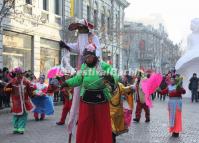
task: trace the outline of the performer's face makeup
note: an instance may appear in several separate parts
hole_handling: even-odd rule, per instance
[[[174,85],[175,83],[175,79],[173,78],[171,78],[171,84]]]
[[[96,58],[92,55],[87,55],[85,58],[86,63],[89,64],[93,63],[94,62],[94,58]]]
[[[44,83],[44,79],[40,78],[39,80],[42,85]]]
[[[23,78],[23,74],[21,73],[17,73],[16,76],[18,80],[21,80]]]
[[[83,26],[79,26],[78,29],[79,33],[88,33],[89,31],[87,27]]]
[[[93,43],[93,35],[89,35],[88,38],[88,40],[89,44]]]
[[[70,78],[70,74],[66,74],[68,75],[64,75],[64,79],[66,80]]]

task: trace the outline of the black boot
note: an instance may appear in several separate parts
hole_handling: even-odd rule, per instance
[[[175,138],[179,137],[179,133],[175,133],[175,131],[172,135],[172,137],[176,137]]]
[[[116,136],[113,132],[112,135],[112,143],[116,143]]]
[[[150,119],[146,119],[145,122],[148,123],[150,122]]]
[[[139,119],[135,118],[132,120],[137,123],[139,123]]]

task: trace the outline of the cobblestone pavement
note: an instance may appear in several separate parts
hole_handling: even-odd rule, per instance
[[[168,120],[167,101],[155,101],[154,104],[153,108],[151,110],[151,122],[149,123],[144,123],[145,119],[144,114],[142,114],[142,118],[140,124],[132,123],[128,134],[124,134],[119,137],[118,138],[118,142],[116,143],[199,143],[199,104],[195,103],[190,103],[190,100],[186,99],[187,100],[183,100],[183,107],[182,111],[183,117],[183,131],[178,139],[172,138],[169,132],[168,131]]]
[[[191,104],[189,100],[184,100],[183,109],[183,132],[178,139],[172,138],[167,129],[168,121],[167,102],[159,101],[154,101],[154,106],[151,110],[151,123],[144,123],[144,113],[142,117],[140,124],[132,123],[128,133],[122,135],[117,138],[117,143],[199,143],[199,104]],[[12,135],[12,127],[11,123],[12,115],[10,114],[0,114],[0,143],[67,143],[68,136],[66,132],[66,126],[56,126],[55,123],[59,119],[61,108],[62,107],[57,105],[55,115],[47,117],[46,121],[36,122],[33,119],[32,114],[29,114],[29,120],[27,124],[27,129],[24,135]]]

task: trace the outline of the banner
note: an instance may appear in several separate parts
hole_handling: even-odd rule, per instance
[[[70,0],[70,16],[73,17],[74,17],[74,0]]]

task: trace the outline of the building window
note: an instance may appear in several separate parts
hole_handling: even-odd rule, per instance
[[[103,27],[105,23],[105,14],[103,12],[101,15],[101,26]]]
[[[61,7],[60,2],[62,1],[58,0],[53,1],[56,3],[54,3],[55,9],[55,14],[60,15],[61,15]]]
[[[87,20],[90,21],[90,6],[87,6]]]
[[[145,50],[145,39],[144,41],[143,39],[139,41],[139,46],[140,50],[143,50],[141,51]]]
[[[43,10],[49,11],[47,10],[49,10],[48,1],[49,0],[43,0]]]
[[[116,68],[119,69],[119,55],[117,53],[116,58]]]
[[[82,14],[83,8],[82,4],[83,6],[83,1],[81,0],[74,0],[74,13],[75,17],[79,18],[83,18],[82,17],[83,12]]]
[[[120,30],[119,29],[119,17],[120,16],[116,15],[116,19],[115,23],[116,31]]]
[[[40,58],[41,56],[40,65],[40,72],[44,74],[47,74],[47,71],[53,67],[59,65],[60,63],[60,50],[58,42],[46,39],[43,39],[43,37],[40,41],[41,48],[40,51]]]
[[[110,17],[108,17],[107,20],[107,29],[109,35],[111,30],[110,21]]]
[[[97,29],[98,23],[98,11],[96,10],[94,10],[94,25],[95,29]]]
[[[32,4],[32,0],[26,0],[26,4]]]
[[[76,68],[78,57],[78,55],[74,54],[70,54],[70,63],[73,68]]]
[[[6,67],[10,69],[12,69],[16,67],[22,67],[26,70],[31,70],[32,68],[32,36],[27,35],[14,32],[8,31],[4,31],[3,40],[3,65]]]

